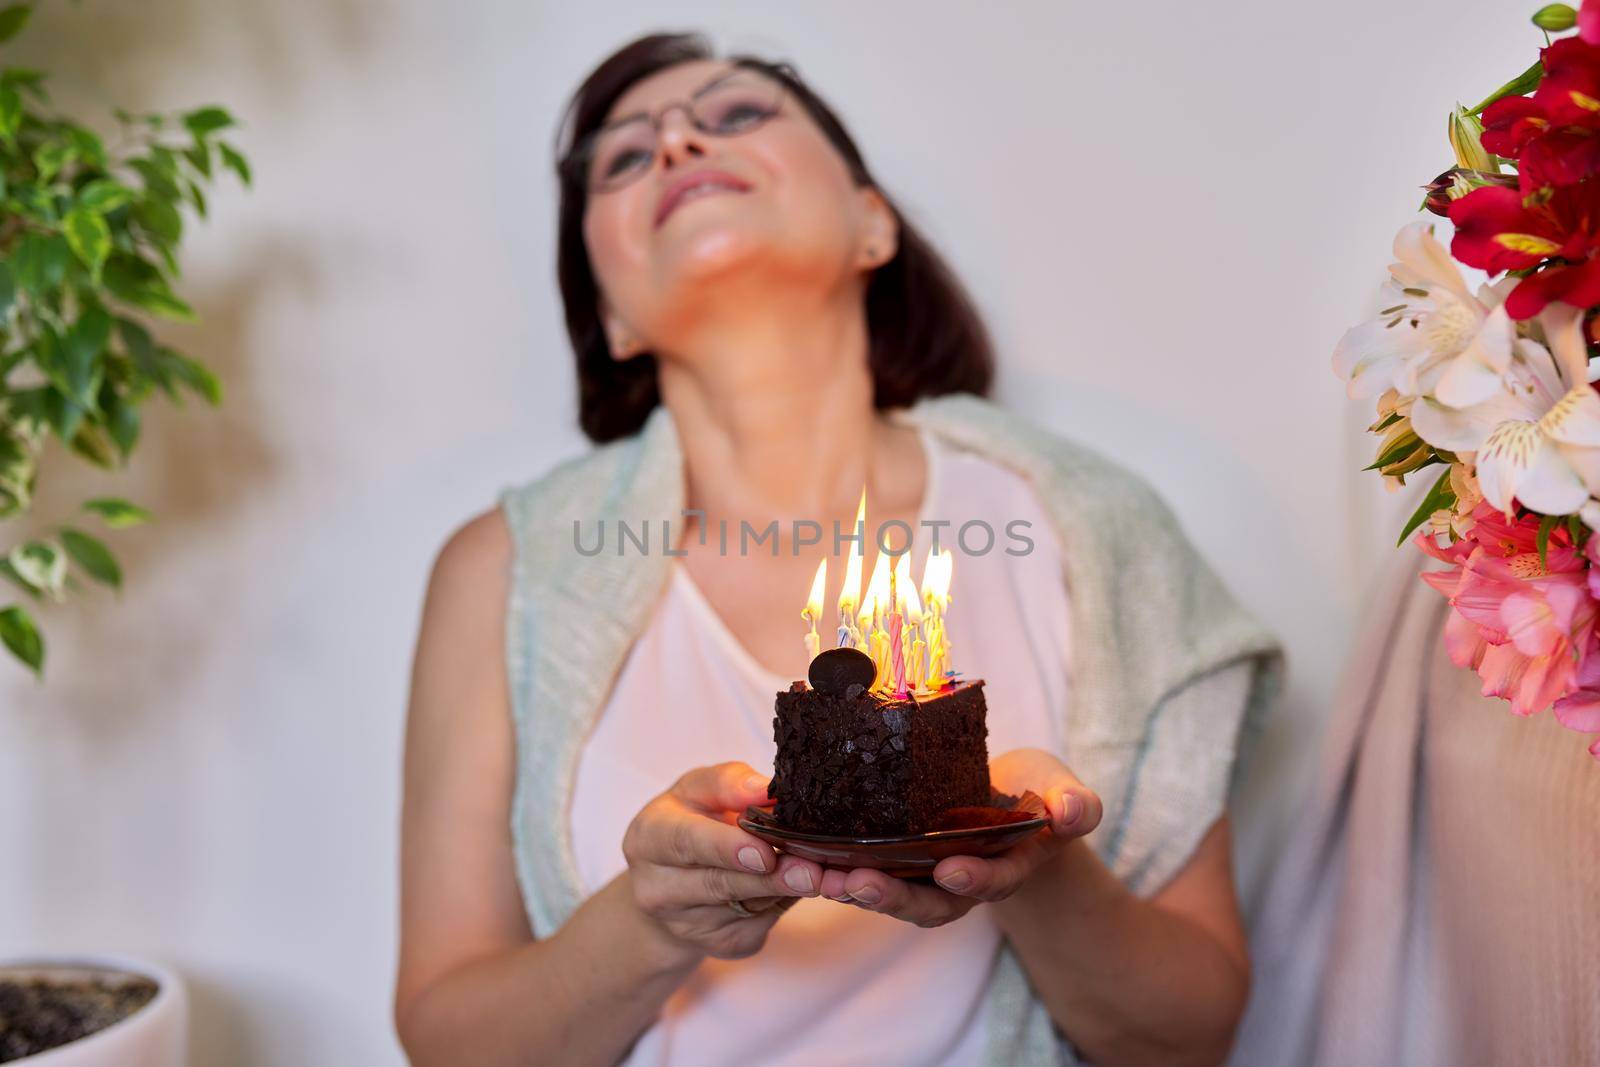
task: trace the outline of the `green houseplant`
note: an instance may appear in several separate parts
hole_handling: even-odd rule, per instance
[[[150,331],[154,319],[193,321],[194,311],[175,293],[186,216],[206,217],[206,189],[226,170],[248,186],[252,176],[245,155],[220,136],[236,124],[224,108],[209,106],[173,115],[112,110],[117,128],[106,136],[53,111],[42,71],[8,64],[0,51],[0,644],[35,674],[42,674],[46,646],[34,615],[38,606],[66,598],[87,579],[118,588],[122,570],[99,532],[145,522],[145,510],[119,497],[87,500],[82,517],[26,539],[12,532],[32,504],[41,460],[56,451],[109,470],[124,465],[138,443],[143,405],[159,393],[177,403],[190,393],[213,405],[221,402],[221,383],[202,363],[159,341]],[[0,6],[0,50],[25,29],[34,4]]]

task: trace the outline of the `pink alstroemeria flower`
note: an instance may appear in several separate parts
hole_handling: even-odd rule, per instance
[[[1553,712],[1559,721],[1568,728],[1579,732],[1600,734],[1600,639],[1592,642],[1581,663],[1575,677],[1576,690],[1554,702]],[[1600,736],[1589,747],[1588,752],[1600,760]]]
[[[1600,45],[1600,0],[1582,0],[1577,17],[1577,25],[1580,39],[1592,45]]]
[[[1485,503],[1474,510],[1472,528],[1456,543],[1442,547],[1430,533],[1419,536],[1416,543],[1424,552],[1453,566],[1448,570],[1424,573],[1423,580],[1448,598],[1453,610],[1444,630],[1447,651],[1456,665],[1474,669],[1483,681],[1482,694],[1508,699],[1515,714],[1529,716],[1578,691],[1580,658],[1592,648],[1600,607],[1589,587],[1590,562],[1574,548],[1564,528],[1551,532],[1544,565],[1537,550],[1538,515],[1509,522],[1495,506]]]
[[[1591,636],[1574,678],[1574,690],[1556,701],[1552,712],[1565,727],[1584,733],[1600,734],[1600,631]],[[1590,565],[1588,580],[1591,595],[1600,596],[1600,535],[1594,535],[1585,545],[1584,554]],[[1600,759],[1600,736],[1587,749],[1596,759]]]

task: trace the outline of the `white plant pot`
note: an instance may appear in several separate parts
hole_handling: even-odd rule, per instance
[[[142,1008],[107,1028],[76,1041],[12,1062],[20,1067],[187,1067],[188,1009],[186,989],[177,974],[160,965],[130,958],[97,955],[0,960],[0,977],[16,979],[34,977],[81,978],[105,974],[135,974],[157,982],[157,995]]]

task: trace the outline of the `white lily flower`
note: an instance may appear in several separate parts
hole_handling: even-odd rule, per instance
[[[1382,290],[1383,311],[1375,318],[1349,329],[1338,343],[1333,356],[1333,371],[1346,380],[1351,398],[1373,398],[1392,388],[1408,397],[1442,392],[1452,407],[1470,406],[1492,395],[1500,386],[1500,377],[1510,368],[1516,328],[1501,306],[1506,288],[1487,286],[1478,297],[1469,290],[1457,264],[1431,234],[1431,224],[1421,221],[1405,225],[1395,237],[1390,275]]]
[[[1470,406],[1456,408],[1430,397],[1421,397],[1412,408],[1412,424],[1418,435],[1436,448],[1457,453],[1476,451],[1476,475],[1484,498],[1509,515],[1514,497],[1531,510],[1552,516],[1578,513],[1600,489],[1600,398],[1589,385],[1589,362],[1582,332],[1583,311],[1557,301],[1538,317],[1550,348],[1528,338],[1516,339],[1511,364],[1494,394]]]

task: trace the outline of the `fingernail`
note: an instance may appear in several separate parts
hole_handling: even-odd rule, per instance
[[[963,891],[969,887],[972,880],[970,874],[964,870],[957,870],[941,878],[936,879],[939,885],[948,890],[958,892]]]
[[[868,904],[877,904],[881,899],[881,893],[875,886],[867,885],[856,890],[848,891],[850,896],[856,900]]]
[[[795,892],[801,894],[811,894],[814,890],[814,883],[810,872],[806,867],[795,866],[785,872],[783,879],[786,885]]]
[[[748,869],[760,873],[765,873],[766,868],[764,858],[760,851],[750,846],[745,846],[739,850],[738,855],[739,862]]]
[[[1081,798],[1075,793],[1063,793],[1061,802],[1062,812],[1061,821],[1063,825],[1071,825],[1082,815],[1084,806]]]
[[[751,774],[744,782],[746,790],[753,792],[766,790],[768,786],[770,779],[766,776],[758,774]]]

